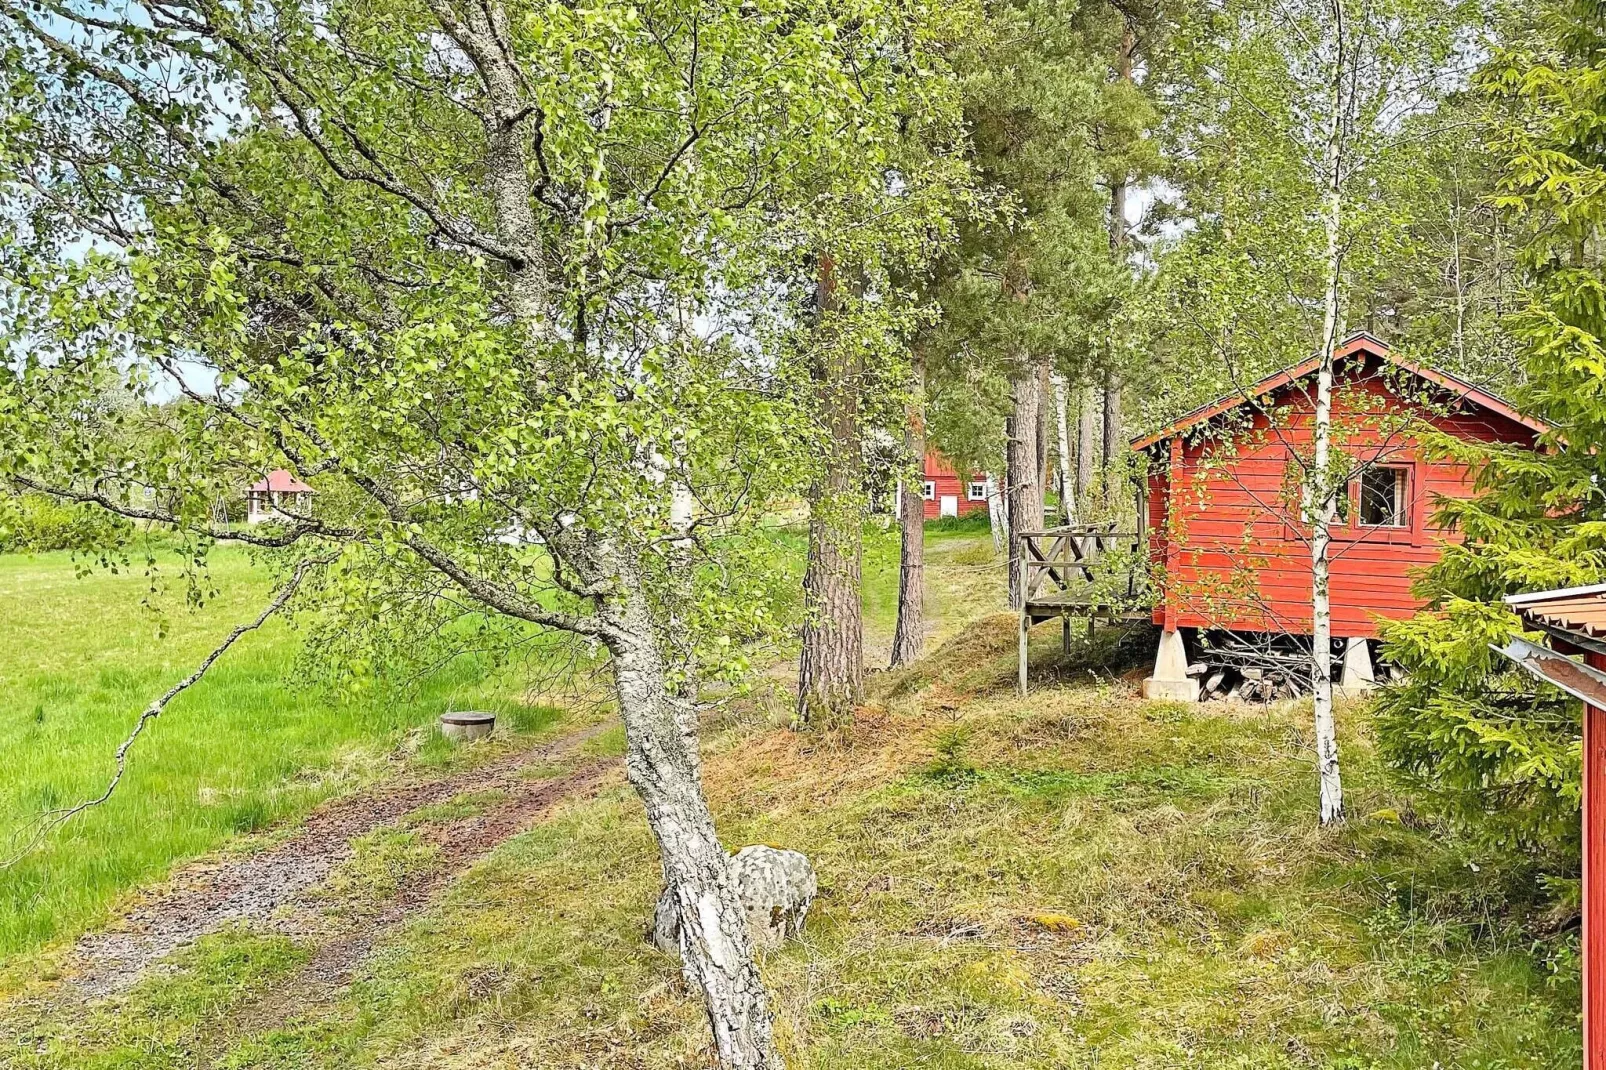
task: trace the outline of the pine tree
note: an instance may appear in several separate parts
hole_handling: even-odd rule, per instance
[[[1441,520],[1456,525],[1464,540],[1449,546],[1420,586],[1434,608],[1385,630],[1386,653],[1411,673],[1379,706],[1379,737],[1385,756],[1417,786],[1426,802],[1496,842],[1541,851],[1565,844],[1576,862],[1580,727],[1578,705],[1535,683],[1489,649],[1516,630],[1515,618],[1499,600],[1505,594],[1591,584],[1606,580],[1606,407],[1606,291],[1601,236],[1606,225],[1606,164],[1600,155],[1598,131],[1606,120],[1606,19],[1598,2],[1560,2],[1510,44],[1479,74],[1478,85],[1490,109],[1485,133],[1500,164],[1495,205],[1526,231],[1518,261],[1527,278],[1527,302],[1507,322],[1521,355],[1525,381],[1514,396],[1520,407],[1552,428],[1538,452],[1442,441],[1439,450],[1478,471],[1476,498],[1442,503]]]

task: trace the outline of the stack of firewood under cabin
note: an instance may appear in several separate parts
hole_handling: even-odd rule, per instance
[[[1200,684],[1200,701],[1225,700],[1266,703],[1299,697],[1310,693],[1312,668],[1309,638],[1291,635],[1212,633],[1201,638],[1199,657],[1187,670],[1189,676],[1198,679]],[[1336,671],[1343,661],[1342,640],[1335,640],[1333,662]],[[1390,672],[1389,667],[1382,667],[1384,675]]]

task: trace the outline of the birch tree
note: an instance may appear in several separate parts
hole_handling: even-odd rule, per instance
[[[1606,451],[1606,301],[1601,300],[1606,268],[1606,173],[1599,150],[1599,131],[1606,118],[1606,34],[1597,7],[1573,0],[1541,4],[1545,17],[1517,24],[1480,72],[1477,83],[1481,120],[1475,131],[1493,160],[1494,206],[1515,235],[1523,289],[1507,328],[1521,356],[1522,381],[1513,401],[1552,428],[1539,452],[1472,442],[1434,441],[1432,447],[1477,472],[1477,497],[1443,502],[1444,518],[1464,534],[1422,579],[1434,610],[1387,627],[1383,637],[1410,677],[1383,700],[1378,723],[1380,752],[1414,787],[1419,805],[1470,829],[1495,852],[1518,851],[1526,873],[1537,856],[1546,870],[1577,876],[1582,785],[1578,702],[1536,682],[1490,648],[1504,645],[1520,626],[1502,599],[1509,594],[1598,584],[1606,577]]]
[[[1309,447],[1288,451],[1299,473],[1303,532],[1311,563],[1310,651],[1320,821],[1327,825],[1343,819],[1343,799],[1333,707],[1330,592],[1331,528],[1347,490],[1368,463],[1345,452],[1343,431],[1333,423],[1333,349],[1349,327],[1350,309],[1389,258],[1408,251],[1413,237],[1392,200],[1424,165],[1438,105],[1471,70],[1468,30],[1478,18],[1471,6],[1428,6],[1413,0],[1355,4],[1347,0],[1276,0],[1228,6],[1219,17],[1192,25],[1182,106],[1176,110],[1172,152],[1187,163],[1178,171],[1197,228],[1180,242],[1163,269],[1180,323],[1170,342],[1190,355],[1199,398],[1243,389],[1269,371],[1318,356],[1308,387],[1312,430]]]
[[[250,544],[287,577],[315,644],[357,662],[457,632],[517,644],[548,631],[606,655],[627,740],[626,767],[660,848],[664,879],[680,905],[684,976],[704,1005],[721,1066],[769,1070],[781,1064],[743,916],[702,786],[698,751],[699,681],[740,674],[745,644],[775,627],[774,606],[741,563],[753,517],[816,471],[810,400],[772,340],[798,328],[799,266],[834,233],[914,255],[943,234],[945,183],[906,169],[895,190],[886,181],[891,148],[918,98],[922,124],[957,132],[942,59],[929,53],[943,8],[860,4],[808,10],[692,0],[580,7],[502,2],[225,4],[202,0],[0,6],[5,118],[0,124],[0,263],[11,361],[0,369],[0,477],[8,493],[37,493],[169,530],[192,563],[220,538]],[[319,489],[317,512],[238,532],[218,525],[213,506],[272,468],[287,468]],[[107,391],[131,394],[142,434],[119,434],[101,415]]]

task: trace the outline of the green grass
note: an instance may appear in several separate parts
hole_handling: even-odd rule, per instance
[[[1344,710],[1342,741],[1352,821],[1336,833],[1316,829],[1305,707],[1188,707],[1139,701],[1123,680],[1111,630],[1095,656],[1058,660],[1048,627],[1034,656],[1048,679],[1024,703],[1011,694],[1013,617],[975,623],[921,667],[881,677],[858,721],[827,736],[739,725],[708,743],[708,791],[728,843],[772,842],[808,851],[823,885],[804,938],[763,962],[782,1042],[793,1070],[1164,1068],[1387,1070],[1563,1070],[1579,1061],[1577,971],[1548,972],[1546,955],[1569,945],[1524,929],[1532,904],[1520,879],[1440,829],[1414,827],[1390,814],[1409,811],[1377,763],[1361,710]],[[39,1026],[16,1049],[15,1065],[43,1070],[102,1065],[154,1070],[200,1052],[234,1070],[342,1068],[420,1062],[443,1068],[512,1065],[660,1068],[708,1066],[706,1023],[673,963],[642,940],[660,876],[654,848],[635,797],[623,787],[572,804],[491,854],[388,940],[355,981],[318,1006],[243,1035],[229,1027],[242,988],[281,969],[287,949],[234,937],[171,976],[148,978],[117,1017],[89,1015]],[[200,983],[223,954],[248,957],[233,982]],[[408,858],[408,840],[390,836],[367,846],[387,866]]]
[[[976,518],[948,519],[927,522],[925,543],[927,624],[935,629],[934,642],[940,642],[978,614],[1003,607],[1005,599],[1001,565],[993,552],[991,538],[984,521],[978,525]],[[883,654],[882,647],[890,649],[890,638],[896,622],[899,579],[900,534],[896,526],[885,529],[872,525],[866,527],[863,569],[863,596],[868,649],[874,654]],[[872,657],[871,664],[885,664]]]
[[[174,862],[210,851],[229,839],[285,820],[384,771],[388,754],[450,703],[496,709],[522,731],[543,730],[555,711],[521,705],[508,685],[487,680],[472,661],[458,661],[414,693],[342,697],[296,680],[297,635],[276,620],[240,641],[207,675],[151,725],[134,750],[128,775],[112,800],[60,829],[18,865],[0,873],[0,959],[75,936],[101,919],[120,894],[162,877]],[[0,555],[0,700],[0,858],[22,846],[40,813],[98,794],[112,771],[111,755],[147,702],[182,676],[235,625],[253,617],[272,593],[268,578],[242,552],[219,547],[210,562],[219,595],[198,612],[188,612],[174,595],[155,600],[165,611],[165,636],[154,613],[140,606],[151,585],[142,572],[80,576],[67,554]],[[896,614],[898,533],[871,528],[866,537],[866,615],[871,634],[889,634]],[[929,552],[938,567],[931,583],[935,614],[940,620],[956,596],[941,576],[941,563],[969,559],[959,574],[967,588],[991,559],[985,531],[933,526]],[[623,733],[616,729],[589,743],[587,753],[618,754]],[[447,748],[428,734],[415,761],[441,760]],[[800,562],[805,542],[798,531],[778,535]]]
[[[1014,696],[1014,617],[974,618],[996,602],[999,576],[981,540],[935,538],[931,578],[948,641],[919,665],[874,677],[872,699],[852,724],[806,734],[737,716],[705,745],[707,791],[728,844],[779,843],[811,854],[822,889],[803,938],[763,961],[781,1041],[792,1070],[1215,1068],[1222,1070],[1569,1070],[1580,1062],[1576,941],[1546,932],[1533,882],[1443,829],[1420,825],[1376,758],[1363,707],[1339,711],[1350,822],[1336,832],[1316,829],[1307,707],[1149,704],[1135,697],[1132,649],[1106,628],[1094,648],[1059,657],[1057,628],[1039,629],[1031,696]],[[109,1009],[29,1021],[0,1052],[0,1065],[39,1070],[98,1067],[140,1070],[199,1065],[258,1070],[427,1065],[444,1069],[512,1065],[650,1070],[709,1066],[706,1022],[673,962],[643,940],[661,870],[637,799],[623,785],[570,803],[480,861],[382,943],[352,982],[274,1022],[240,1013],[295,971],[311,949],[249,931],[218,934]],[[411,830],[372,833],[334,881],[349,895],[432,861]],[[867,581],[867,618],[885,620],[885,577]],[[480,804],[464,796],[419,819],[446,820]]]
[[[304,811],[321,799],[379,775],[388,754],[452,700],[503,710],[527,728],[539,728],[555,714],[517,705],[471,663],[458,664],[415,694],[378,693],[343,699],[322,688],[298,686],[293,666],[299,638],[283,624],[272,620],[261,632],[245,636],[207,675],[152,723],[132,753],[127,777],[111,801],[62,827],[21,863],[0,873],[0,958],[74,935],[103,916],[116,897],[167,872],[172,863]],[[240,551],[215,550],[211,568],[221,595],[198,612],[171,608],[167,635],[159,637],[156,619],[139,605],[149,586],[143,575],[97,573],[79,579],[67,554],[0,555],[0,732],[0,855],[9,856],[41,812],[99,794],[113,770],[111,755],[146,703],[181,677],[236,624],[254,617],[271,593],[269,581]],[[429,743],[420,758],[438,758],[439,743]]]

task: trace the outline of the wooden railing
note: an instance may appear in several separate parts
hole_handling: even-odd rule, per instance
[[[1075,525],[1022,534],[1024,566],[1020,574],[1024,588],[1022,604],[1051,601],[1057,604],[1072,604],[1076,593],[1093,590],[1097,579],[1108,578],[1103,562],[1114,552],[1125,559],[1125,576],[1119,578],[1115,589],[1106,589],[1104,601],[1120,599],[1135,603],[1147,587],[1143,533],[1138,531],[1119,531],[1113,523],[1102,525]]]
[[[1148,594],[1147,539],[1142,531],[1117,531],[1114,524],[1069,526],[1022,534],[1023,566],[1020,570],[1019,691],[1023,697],[1027,694],[1029,635],[1033,623],[1057,617],[1062,620],[1062,646],[1067,655],[1071,647],[1071,617],[1086,617],[1090,636],[1095,618],[1102,616],[1109,620],[1130,620],[1146,618]]]

